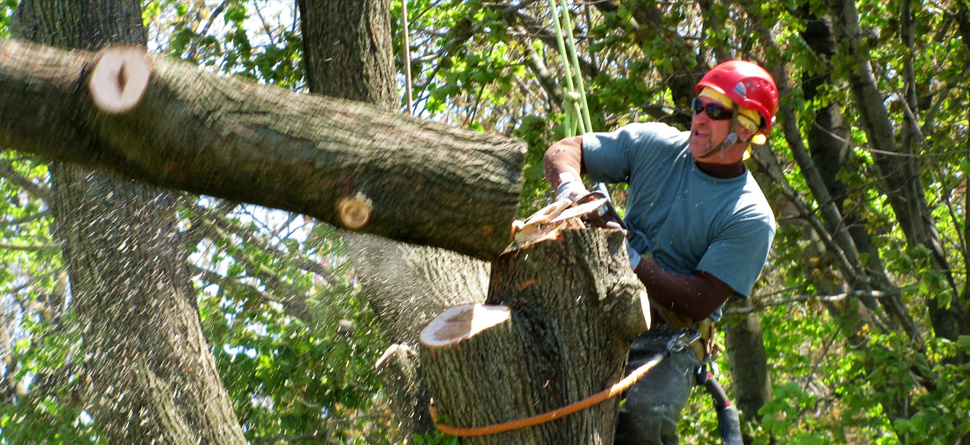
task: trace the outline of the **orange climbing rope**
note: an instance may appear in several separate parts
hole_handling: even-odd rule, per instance
[[[439,430],[448,435],[463,437],[485,436],[542,424],[574,413],[607,400],[623,392],[635,383],[665,357],[663,354],[659,354],[645,364],[640,366],[624,379],[605,390],[559,409],[529,417],[483,427],[460,428],[438,423],[436,411],[432,402],[429,408],[433,420]]]

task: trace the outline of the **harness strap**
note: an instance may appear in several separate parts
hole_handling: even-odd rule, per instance
[[[716,326],[714,321],[709,318],[698,321],[685,316],[663,307],[655,304],[651,304],[652,309],[658,313],[670,327],[676,330],[690,329],[696,331],[701,337],[690,345],[702,362],[715,361],[723,347],[716,342]]]

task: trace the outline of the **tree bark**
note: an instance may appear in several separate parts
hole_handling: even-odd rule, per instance
[[[55,235],[62,242],[64,259],[70,278],[71,297],[81,325],[85,358],[80,392],[88,410],[109,443],[246,443],[201,328],[193,290],[185,269],[186,251],[179,241],[173,198],[165,191],[54,161],[50,166]],[[20,3],[13,28],[14,32],[30,39],[64,47],[93,48],[112,42],[145,45],[145,37],[138,1],[110,0],[83,3],[25,0]],[[98,141],[59,141],[54,147],[75,142],[97,151]],[[62,116],[49,123],[43,115],[29,125],[40,126],[65,122]],[[38,103],[40,108],[54,104]]]
[[[369,305],[378,315],[384,337],[390,345],[386,357],[390,362],[382,361],[378,368],[402,432],[409,438],[416,434],[426,434],[434,428],[428,413],[429,394],[423,378],[422,362],[418,356],[418,333],[435,317],[450,306],[485,301],[489,264],[453,252],[421,246],[414,246],[360,233],[345,233],[343,237]]]
[[[738,324],[729,322],[721,324],[725,335],[725,345],[731,364],[731,378],[733,384],[736,404],[747,422],[760,422],[758,412],[766,403],[772,399],[772,390],[769,372],[767,366],[767,355],[765,349],[760,314],[756,313],[747,313],[739,316]]]
[[[562,230],[557,238],[543,241],[506,253],[494,263],[487,304],[510,311],[507,319],[484,329],[477,327],[490,312],[459,306],[444,313],[421,333],[422,362],[439,414],[454,427],[479,427],[520,419],[559,409],[609,388],[623,376],[627,353],[635,337],[650,326],[645,289],[630,268],[625,254],[623,232],[608,230]],[[467,439],[466,443],[523,444],[548,443],[585,444],[612,443],[619,399],[613,398],[576,413],[532,427]]]
[[[394,111],[399,108],[398,94],[391,41],[390,5],[388,0],[350,0],[319,2],[299,0],[298,5],[303,36],[305,60],[307,68],[307,83],[313,93],[370,103],[383,110]]]
[[[232,78],[220,78],[188,64],[163,58],[143,59],[150,64],[151,78],[140,102],[132,110],[113,116],[91,105],[87,74],[99,62],[96,54],[79,51],[69,52],[9,40],[0,46],[0,144],[59,160],[116,172],[148,183],[311,215],[329,223],[406,242],[441,247],[483,259],[493,259],[506,248],[522,182],[525,149],[522,143],[496,135],[472,132],[376,110],[373,106],[308,95],[301,95]]]
[[[384,337],[390,345],[376,366],[401,432],[400,441],[410,441],[414,435],[430,433],[434,427],[428,412],[430,396],[422,378],[423,371],[418,353],[417,333],[433,318],[452,305],[485,301],[489,265],[473,258],[441,249],[407,244],[363,233],[344,231],[341,235],[370,307],[377,313]],[[311,2],[300,0],[299,5],[304,46],[307,56],[308,86],[313,93],[370,103],[392,112],[399,108],[392,53],[389,2],[385,0],[346,0],[326,2]]]

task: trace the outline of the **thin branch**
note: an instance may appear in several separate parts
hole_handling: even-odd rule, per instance
[[[261,22],[263,26],[262,27],[269,40],[271,46],[276,46],[276,40],[272,34],[272,30],[263,16],[258,2],[254,2],[253,6],[255,10],[257,15]]]
[[[809,372],[806,376],[804,380],[803,390],[807,390],[812,381],[817,370],[824,358],[829,357],[828,352],[833,344],[838,335],[841,331],[841,327],[838,327],[832,334],[828,336],[822,349],[815,359],[812,360],[812,365]]]
[[[27,223],[32,221],[46,217],[50,215],[50,210],[48,209],[31,215],[20,218],[4,221],[0,221],[0,227],[14,226]]]
[[[205,282],[215,284],[221,287],[237,292],[250,293],[256,295],[265,302],[273,302],[281,305],[285,314],[289,316],[307,323],[312,322],[312,316],[308,308],[302,301],[297,301],[301,298],[300,296],[285,298],[279,298],[260,290],[255,287],[230,278],[225,277],[215,272],[192,264],[190,267],[194,274]]]
[[[209,29],[216,19],[228,5],[229,0],[225,0],[214,9],[208,19],[208,21],[201,31],[195,37],[204,36],[208,33]],[[199,39],[192,39],[191,45],[187,54],[188,59],[193,60],[197,49],[197,43]],[[197,14],[197,19],[201,19],[200,15]],[[200,8],[199,14],[201,14],[201,10]]]
[[[241,237],[243,242],[254,246],[277,259],[288,262],[298,268],[318,275],[324,279],[328,285],[332,285],[340,281],[336,275],[321,264],[306,257],[299,252],[284,252],[274,247],[251,231],[227,220],[228,208],[221,211],[210,209],[187,200],[183,203],[192,209],[191,210],[200,216],[198,222],[204,225],[210,225],[224,231],[232,233]]]
[[[745,314],[761,310],[768,307],[791,304],[789,303],[808,301],[825,301],[829,302],[840,301],[850,298],[882,298],[889,297],[891,294],[880,291],[860,291],[862,290],[830,295],[823,295],[807,294],[764,301],[758,301],[750,305],[732,308],[724,310],[724,315],[732,315]]]
[[[58,250],[62,247],[60,243],[37,244],[31,245],[24,245],[4,243],[0,243],[0,250],[24,251],[29,252],[38,252],[52,250]]]
[[[51,202],[51,194],[50,189],[44,186],[37,184],[30,179],[16,171],[13,166],[6,162],[0,162],[0,175],[22,188],[30,194],[38,198],[47,202]]]

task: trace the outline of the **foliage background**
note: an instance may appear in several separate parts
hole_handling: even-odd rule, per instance
[[[969,25],[966,0],[925,3],[901,1],[675,1],[655,3],[632,0],[570,3],[596,130],[609,130],[630,122],[660,120],[685,129],[691,87],[711,64],[733,57],[753,59],[771,69],[783,92],[779,126],[750,163],[777,213],[779,228],[769,263],[751,299],[730,304],[724,324],[740,323],[744,313],[758,313],[768,359],[772,396],[757,412],[745,412],[747,438],[755,443],[955,443],[970,436],[970,334],[966,218],[970,112],[967,75]],[[399,433],[372,367],[385,346],[336,231],[301,216],[201,197],[184,197],[180,213],[183,236],[196,242],[191,258],[201,320],[247,438],[254,442],[313,440],[334,443],[392,443]],[[561,71],[545,2],[417,1],[407,2],[414,115],[455,125],[519,137],[530,144],[521,214],[526,216],[548,200],[540,165],[543,149],[563,135]],[[0,154],[0,314],[0,436],[6,442],[99,443],[98,425],[81,409],[75,372],[83,354],[59,247],[52,239],[46,164],[7,149]],[[143,17],[150,30],[150,51],[184,59],[212,71],[305,92],[301,37],[295,2],[250,0],[198,1],[153,0],[143,2]],[[714,442],[717,433],[707,396],[696,390],[681,427],[686,442]],[[404,87],[401,2],[391,2],[396,64]],[[5,36],[16,0],[0,0],[0,35]],[[732,390],[734,368],[727,355],[721,357],[722,383]],[[872,112],[884,108],[889,131],[877,131]],[[897,200],[923,201],[925,208],[909,213]],[[955,330],[945,330],[938,320],[949,313],[957,321]],[[876,94],[868,97],[858,92],[869,81]]]

